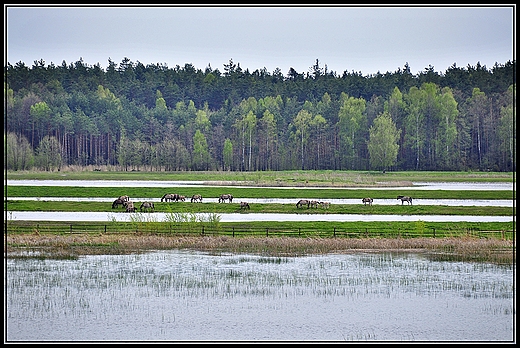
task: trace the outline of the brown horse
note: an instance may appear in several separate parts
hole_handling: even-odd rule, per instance
[[[119,205],[124,206],[124,205],[126,201],[122,200],[121,198],[117,198],[112,204],[112,209],[117,208]]]
[[[150,211],[154,212],[154,203],[152,202],[143,202],[140,207],[140,209],[141,213],[143,210],[145,211],[152,210]]]
[[[373,202],[373,199],[368,197],[367,198],[363,198],[362,200],[362,204],[363,202],[366,207],[367,203],[371,206]]]
[[[233,195],[231,194],[224,194],[220,195],[218,202],[221,203],[226,201],[227,200],[230,202],[228,203],[232,203],[233,197]]]
[[[126,212],[135,212],[136,210],[135,205],[134,207],[134,202],[130,201],[128,201],[124,203],[125,209],[126,207]]]
[[[240,209],[243,210],[247,209],[250,210],[250,206],[248,202],[240,202]]]
[[[124,196],[121,196],[117,199],[123,200],[121,201],[126,202],[130,200],[129,196],[127,195],[122,195]]]
[[[406,196],[405,196],[399,195],[401,196],[397,196],[397,200],[401,199],[402,205],[403,205],[405,201],[410,205],[412,205],[412,197]]]
[[[192,204],[194,202],[202,202],[202,196],[200,194],[196,194],[191,197],[191,200]]]
[[[328,209],[330,206],[330,202],[324,202],[322,201],[317,203],[324,209]]]

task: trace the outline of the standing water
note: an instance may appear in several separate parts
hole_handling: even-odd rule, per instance
[[[227,254],[213,255],[192,251],[169,250],[129,255],[99,255],[82,257],[76,260],[32,259],[7,259],[4,278],[6,301],[6,341],[229,341],[510,341],[514,338],[515,307],[514,266],[501,266],[484,263],[430,261],[425,255],[402,253],[375,253],[333,254],[299,257],[271,257],[243,254]]]

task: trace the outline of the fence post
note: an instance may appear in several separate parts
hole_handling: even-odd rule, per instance
[[[232,236],[235,237],[235,229],[233,226],[232,231]]]
[[[301,228],[298,228],[298,235],[301,236]]]
[[[266,228],[266,237],[268,237],[268,228]]]
[[[70,224],[70,232],[72,235],[72,224]]]
[[[437,237],[436,236],[436,232],[435,228],[431,228],[433,229],[433,238]]]
[[[204,226],[202,226],[202,229],[201,234],[204,235]]]
[[[336,236],[336,229],[334,226],[333,235],[335,239]]]

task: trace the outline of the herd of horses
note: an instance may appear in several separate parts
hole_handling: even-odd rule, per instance
[[[127,195],[123,195],[114,200],[112,204],[112,209],[122,206],[126,212],[136,212],[137,208]],[[330,202],[302,199],[296,203],[296,208],[300,208],[307,207],[307,209],[320,207],[326,209],[330,207]],[[183,202],[187,199],[183,195],[167,193],[161,197],[161,202]],[[139,210],[142,212],[154,212],[155,210],[154,202],[145,201],[140,205]],[[221,194],[218,199],[218,203],[223,203],[227,202],[232,203],[234,196],[231,194]],[[412,205],[412,197],[399,195],[396,200],[401,200],[403,206],[405,201],[408,205]],[[192,203],[198,202],[202,203],[203,197],[199,194],[194,194],[191,198]],[[250,210],[250,206],[248,202],[241,201],[239,205],[241,210]],[[370,197],[362,198],[362,202],[366,207],[367,203],[371,207],[374,199]]]
[[[122,205],[126,212],[136,212],[137,208],[128,195],[123,195],[115,199],[112,204],[112,209],[115,209]],[[185,196],[174,193],[166,193],[161,198],[161,202],[184,202],[187,198]],[[154,212],[155,208],[154,203],[149,201],[145,201],[140,205],[139,210],[142,212]],[[233,194],[222,194],[219,197],[218,203],[223,203],[227,201],[232,204],[233,198]],[[203,197],[199,194],[194,194],[191,198],[191,202],[194,203],[198,202],[202,204]],[[240,202],[240,209],[250,209],[249,203],[245,202]]]
[[[307,208],[316,208],[321,207],[325,209],[328,209],[330,205],[330,202],[326,202],[313,200],[300,199],[296,204],[296,207],[299,208],[307,206]]]

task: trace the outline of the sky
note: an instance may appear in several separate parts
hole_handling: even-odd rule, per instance
[[[516,29],[516,5],[456,6],[449,7],[403,6],[237,6],[167,6],[108,7],[92,6],[28,6],[4,4],[4,15],[7,29],[4,38],[4,65],[23,62],[30,67],[37,61],[43,60],[48,65],[70,64],[82,60],[88,66],[100,65],[105,70],[110,60],[119,65],[126,57],[135,63],[165,65],[170,68],[191,64],[197,69],[205,70],[209,66],[224,73],[224,64],[231,62],[250,72],[266,69],[270,74],[278,68],[285,77],[291,67],[299,73],[308,73],[318,59],[319,66],[340,75],[344,72],[360,73],[364,76],[379,73],[394,72],[408,64],[413,75],[424,71],[431,65],[436,72],[443,73],[454,64],[461,68],[479,64],[490,69],[497,63],[501,65],[516,59],[515,35]]]

